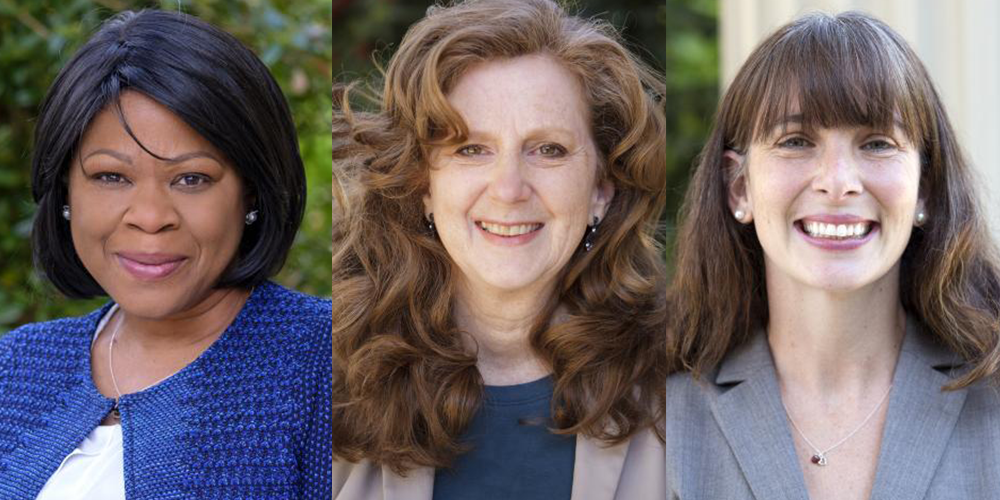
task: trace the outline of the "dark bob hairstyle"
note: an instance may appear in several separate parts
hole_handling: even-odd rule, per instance
[[[67,169],[82,136],[93,118],[107,106],[120,106],[119,98],[124,91],[138,92],[166,107],[223,153],[241,180],[259,220],[245,229],[236,257],[221,277],[217,287],[253,287],[278,271],[283,264],[303,216],[306,193],[305,175],[293,122],[284,95],[264,64],[236,38],[193,16],[175,12],[148,10],[123,12],[106,21],[58,74],[43,102],[36,127],[32,174],[32,195],[38,205],[32,236],[35,265],[64,295],[80,299],[107,294],[81,263],[73,246],[69,226],[61,216],[61,206],[67,203]],[[141,145],[130,130],[119,107],[118,114],[127,132]]]

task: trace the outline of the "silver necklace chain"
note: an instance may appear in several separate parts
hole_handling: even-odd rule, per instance
[[[827,454],[843,444],[861,430],[878,411],[887,399],[892,389],[892,383],[879,402],[856,428],[839,441],[824,450],[822,450],[810,441],[795,422],[783,400],[782,405],[786,413],[788,419],[792,426],[804,440],[815,452],[809,461],[818,466],[824,466],[828,464]]]
[[[117,335],[124,320],[123,313],[121,317],[117,322],[112,334],[109,345],[108,353],[109,361],[109,371],[116,395],[114,403],[110,413],[113,419],[120,420],[120,413],[119,404],[120,400],[123,396],[118,386],[113,366],[113,347],[116,343]],[[176,373],[176,371],[151,384],[140,390],[144,390],[148,388],[159,384]]]

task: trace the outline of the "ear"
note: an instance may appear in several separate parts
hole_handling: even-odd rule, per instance
[[[599,180],[595,187],[592,195],[591,210],[591,216],[588,225],[592,220],[596,216],[599,220],[603,220],[613,198],[615,193],[614,184],[608,179]]]
[[[753,221],[752,204],[747,186],[746,171],[745,164],[746,156],[730,149],[724,152],[724,172],[726,178],[729,210],[733,215],[740,211],[745,215],[738,221],[745,224]]]

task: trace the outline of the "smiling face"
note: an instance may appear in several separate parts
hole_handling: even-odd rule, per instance
[[[125,132],[111,105],[99,113],[87,128],[68,172],[73,246],[87,270],[124,311],[143,317],[163,319],[182,313],[205,301],[213,292],[212,287],[235,256],[244,226],[245,205],[242,184],[236,173],[215,147],[162,105],[141,94],[127,91],[120,97],[121,107],[131,129],[146,148],[169,162],[151,156]]]
[[[598,154],[591,135],[589,113],[579,81],[555,60],[546,56],[535,55],[482,63],[466,71],[446,98],[468,126],[469,136],[465,143],[433,148],[430,155],[429,191],[424,198],[425,212],[433,215],[437,232],[465,284],[507,292],[552,284],[580,244],[593,217],[603,218],[614,191],[610,183],[598,181]]]
[[[767,137],[752,144],[745,157],[729,151],[730,167],[741,173],[730,188],[730,208],[747,213],[742,222],[753,221],[757,236],[764,251],[767,278],[791,281],[812,288],[844,292],[873,284],[896,269],[908,242],[922,203],[918,200],[920,161],[918,151],[898,126],[886,132],[864,127],[824,128],[808,131],[793,119],[774,129]]]

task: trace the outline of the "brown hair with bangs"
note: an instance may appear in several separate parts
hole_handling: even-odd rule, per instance
[[[466,448],[459,440],[480,404],[483,384],[473,354],[463,347],[452,313],[453,296],[450,258],[441,243],[425,224],[422,199],[428,185],[427,148],[466,140],[467,126],[447,101],[448,92],[471,66],[483,62],[544,53],[579,77],[592,118],[592,132],[601,158],[598,176],[615,184],[615,195],[590,252],[577,251],[561,274],[556,290],[529,336],[533,351],[552,369],[554,384],[552,431],[559,434],[580,434],[616,443],[650,427],[661,437],[665,367],[665,273],[662,249],[654,237],[665,202],[665,131],[663,107],[664,79],[628,51],[610,24],[571,16],[552,0],[469,0],[429,9],[426,17],[411,27],[386,68],[383,90],[367,92],[379,105],[378,112],[353,111],[350,97],[360,94],[355,83],[335,88],[334,133],[334,171],[337,177],[333,267],[334,456],[349,461],[369,460],[402,473],[415,466],[445,467]],[[557,306],[569,314],[553,322]]]
[[[796,112],[805,128],[867,126],[886,131],[898,123],[921,153],[920,193],[926,204],[928,220],[914,230],[902,257],[900,294],[904,309],[916,317],[933,336],[964,358],[970,369],[945,387],[953,390],[994,375],[1000,363],[1000,276],[995,251],[974,192],[972,176],[933,84],[918,57],[897,33],[880,21],[863,13],[849,12],[838,15],[809,14],[779,29],[754,50],[735,78],[720,105],[713,131],[702,153],[681,210],[676,272],[668,292],[671,314],[668,329],[668,371],[690,370],[696,377],[718,365],[727,353],[745,342],[769,321],[762,249],[752,226],[734,220],[727,203],[726,149],[742,152]]]

